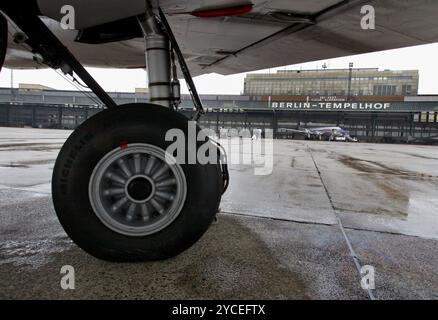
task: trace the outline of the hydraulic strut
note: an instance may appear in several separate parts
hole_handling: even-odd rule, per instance
[[[157,22],[150,6],[146,3],[146,12],[143,21],[139,20],[145,39],[146,49],[145,54],[147,71],[148,75],[150,102],[161,105],[165,107],[170,107],[172,103],[171,79],[170,52],[170,44],[166,34],[161,29]]]
[[[193,80],[188,67],[185,61],[184,57],[176,39],[168,22],[165,15],[161,9],[162,8],[158,8],[159,11],[160,21],[163,27],[166,31],[168,35],[170,41],[178,59],[179,64],[193,101],[196,111],[194,118],[195,121],[198,121],[201,115],[205,113],[203,107],[202,102],[200,98]]]
[[[196,111],[193,119],[197,121],[204,112],[201,100],[197,92],[194,82],[179,46],[165,15],[159,6],[157,9],[158,15],[154,13],[151,7],[147,4],[146,9],[146,13],[143,20],[138,20],[142,28],[146,44],[146,61],[148,73],[150,96],[150,101],[168,107],[172,106],[176,107],[179,102],[179,84],[176,73],[174,58],[176,56],[193,101]]]

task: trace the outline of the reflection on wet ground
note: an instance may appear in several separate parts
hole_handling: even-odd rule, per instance
[[[386,204],[388,199],[390,202],[390,208],[378,206],[379,201],[377,199],[374,201],[369,201],[369,207],[357,210],[353,207],[345,208],[340,207],[335,209],[342,211],[359,212],[365,212],[380,215],[400,216],[400,218],[404,218],[408,215],[409,195],[409,189],[403,186],[403,183],[397,178],[406,177],[404,178],[418,177],[418,174],[401,170],[384,165],[375,161],[364,160],[355,158],[348,156],[340,156],[339,162],[361,173],[371,173],[374,175],[361,175],[359,179],[366,179],[370,181],[374,184],[377,193],[380,193]]]
[[[438,178],[438,176],[424,174],[424,173],[413,172],[395,168],[396,167],[391,167],[375,161],[360,159],[349,156],[341,155],[339,161],[345,165],[356,170],[360,172],[378,174],[387,174],[400,176],[400,177],[424,179],[429,178]],[[422,157],[428,159],[433,159],[435,158]]]
[[[355,228],[359,226],[391,232],[401,232],[419,236],[438,238],[438,211],[436,190],[438,190],[438,170],[435,159],[438,154],[438,148],[431,146],[391,145],[370,145],[364,149],[362,144],[352,146],[343,144],[333,144],[325,148],[326,152],[323,157],[320,153],[314,153],[322,172],[322,176],[327,180],[328,192],[332,196],[335,209],[343,214]],[[422,157],[414,159],[410,154],[416,152]],[[313,145],[311,153],[315,149],[324,149]]]
[[[358,173],[365,173],[364,175],[358,174],[358,180],[368,180],[362,184],[365,186],[370,184],[366,183],[371,182],[375,188],[376,197],[373,197],[373,201],[369,201],[369,207],[358,210],[352,205],[335,208],[341,211],[345,211],[361,213],[369,213],[379,215],[386,215],[406,219],[409,214],[418,214],[412,210],[411,201],[411,193],[418,189],[426,191],[432,190],[438,186],[438,176],[420,172],[416,172],[389,166],[375,161],[360,159],[345,155],[338,155],[339,161],[344,165],[355,170]],[[423,159],[434,159],[429,157],[423,157]],[[382,201],[385,204],[379,206]]]
[[[6,144],[0,143],[0,151],[1,149],[14,150],[21,150],[25,148],[27,150],[37,150],[41,151],[54,148],[58,148],[58,149],[63,145],[59,143],[28,143],[10,144]],[[28,148],[31,147],[33,148]]]

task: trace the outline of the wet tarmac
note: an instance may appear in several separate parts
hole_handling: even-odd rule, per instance
[[[51,172],[59,149],[70,131],[0,128],[0,299],[43,299],[47,298],[64,299],[271,299],[370,299],[370,295],[378,299],[438,299],[438,147],[429,146],[337,143],[280,140],[274,142],[272,175],[254,175],[254,166],[234,164],[230,167],[231,185],[222,202],[219,220],[194,247],[174,259],[152,263],[118,264],[100,261],[84,253],[68,239],[58,222],[52,206],[50,186]],[[375,290],[368,291],[361,288],[359,269],[367,264],[375,268]],[[68,264],[75,268],[76,290],[62,290],[60,268]]]

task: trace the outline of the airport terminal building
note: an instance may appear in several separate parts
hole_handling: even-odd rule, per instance
[[[282,70],[272,74],[267,74],[253,73],[246,76],[244,84],[244,95],[254,96],[265,95],[286,95],[293,96],[297,95],[322,96],[402,96],[418,95],[419,74],[418,70],[380,70],[376,68],[368,68],[352,69],[295,70]]]
[[[388,80],[374,80],[376,69],[359,69],[365,74],[359,78],[366,78],[365,73],[369,73],[368,80],[356,80],[368,82],[362,87],[363,95],[358,87],[351,85],[351,95],[341,95],[345,82],[339,85],[329,79],[324,86],[329,94],[323,95],[308,91],[309,95],[282,94],[264,94],[260,91],[244,95],[200,95],[207,113],[201,119],[201,125],[217,131],[221,128],[236,129],[272,129],[276,138],[297,138],[283,134],[283,128],[297,129],[327,126],[340,126],[362,141],[383,142],[398,142],[415,140],[434,141],[433,137],[438,137],[438,96],[422,96],[416,95],[418,88],[418,71],[392,71],[392,75],[398,74],[398,78],[390,79],[390,73],[383,71]],[[103,109],[102,105],[80,92],[51,90],[47,88],[31,86],[17,89],[0,88],[0,126],[55,128],[73,129],[88,118]],[[109,93],[118,104],[148,102],[148,93],[139,91],[135,93]],[[179,111],[189,116],[194,112],[192,102],[189,95],[183,95]],[[254,75],[249,75],[244,84],[246,93],[250,93],[251,82]],[[392,94],[381,95],[381,89]],[[330,70],[315,72],[329,74]],[[385,77],[382,73],[378,78]],[[257,77],[267,76],[258,74]]]

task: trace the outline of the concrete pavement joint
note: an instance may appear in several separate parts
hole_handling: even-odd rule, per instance
[[[307,221],[290,219],[271,217],[262,216],[249,213],[241,213],[226,211],[221,211],[220,214],[235,216],[255,218],[259,219],[276,221],[303,224],[313,225],[332,226],[339,225],[339,221],[334,224],[326,223],[311,221]],[[422,237],[414,235],[403,234],[396,232],[385,231],[379,230],[374,230],[365,228],[351,227],[345,227],[344,225],[344,230],[362,231],[375,233],[388,235],[392,235],[408,237],[421,239],[425,239],[436,240],[435,238],[430,238]]]
[[[305,221],[299,220],[295,220],[280,218],[262,216],[246,213],[240,213],[225,211],[221,211],[220,214],[236,216],[244,217],[259,218],[259,219],[277,221],[288,222],[302,224],[318,225],[329,226],[334,226],[335,224],[326,223],[318,222]]]
[[[360,260],[357,255],[345,231],[343,224],[335,207],[332,199],[329,192],[326,184],[325,183],[321,172],[313,155],[311,148],[307,144],[307,148],[316,169],[329,201],[333,211],[337,219],[339,227],[348,247],[354,263],[356,267],[360,278],[362,266]],[[371,300],[377,300],[377,298],[374,294],[373,290],[367,289],[368,294]]]

